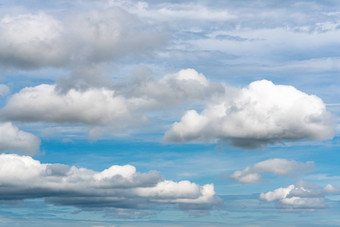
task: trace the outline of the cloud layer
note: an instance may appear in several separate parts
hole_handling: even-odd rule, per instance
[[[234,180],[243,183],[251,184],[263,181],[261,177],[261,173],[270,173],[281,176],[294,175],[300,174],[304,172],[309,171],[313,168],[314,163],[309,161],[305,163],[299,162],[293,160],[281,159],[270,159],[257,163],[252,167],[246,167],[245,169],[240,171],[236,171],[231,175],[229,177]]]
[[[0,200],[21,200],[31,198],[44,198],[49,202],[61,205],[70,205],[85,209],[103,209],[107,208],[128,209],[147,209],[156,204],[173,204],[190,209],[210,209],[216,206],[220,201],[215,195],[213,184],[208,184],[201,186],[188,181],[184,181],[176,182],[168,180],[164,180],[158,172],[154,171],[146,173],[137,173],[135,167],[130,165],[119,166],[115,165],[109,168],[99,172],[84,168],[80,168],[59,164],[42,164],[38,161],[26,156],[21,156],[13,154],[0,154]]]
[[[269,81],[265,80],[252,82],[247,88],[242,89],[236,96],[217,105],[213,105],[209,106],[200,114],[193,110],[187,111],[179,122],[174,123],[164,136],[164,141],[168,143],[179,143],[196,141],[208,143],[225,142],[229,142],[235,146],[248,149],[261,148],[268,144],[279,143],[286,141],[294,141],[304,139],[316,140],[333,138],[334,130],[331,120],[331,115],[326,110],[325,105],[320,98],[302,92],[291,86],[281,85],[276,85]]]

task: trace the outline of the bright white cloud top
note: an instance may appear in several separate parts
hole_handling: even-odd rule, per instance
[[[333,138],[334,132],[331,115],[326,109],[325,105],[320,98],[313,95],[309,95],[291,86],[281,85],[276,85],[269,81],[265,80],[252,82],[248,87],[243,89],[234,97],[217,105],[209,106],[200,114],[193,110],[187,111],[179,122],[174,123],[164,136],[164,141],[168,143],[179,143],[196,141],[208,143],[223,142],[229,142],[235,146],[248,149],[258,148],[270,144],[287,141],[294,141],[304,139],[316,140]]]
[[[35,160],[28,156],[21,156],[13,154],[0,154],[0,185],[1,199],[12,200],[19,200],[31,198],[44,198],[49,202],[61,205],[72,205],[81,208],[110,208],[135,209],[142,208],[146,209],[152,205],[165,203],[178,205],[185,209],[212,209],[220,203],[220,199],[216,197],[213,184],[200,185],[186,181],[175,182],[163,179],[159,172],[155,171],[151,171],[147,173],[139,173],[134,166],[128,165],[121,166],[115,165],[109,168],[99,172],[84,168],[80,168],[59,164],[43,164]]]
[[[7,123],[0,123],[0,152],[8,152],[15,153],[32,155],[36,154],[39,150],[40,144],[40,139],[34,135],[20,130],[10,122],[5,122]]]
[[[305,163],[294,161],[296,160],[279,159],[270,159],[260,162],[256,163],[253,167],[249,167],[249,166],[244,169],[240,171],[236,171],[230,175],[230,178],[238,182],[250,184],[257,183],[264,180],[261,178],[261,174],[266,173],[270,173],[281,176],[294,175],[299,175],[302,173],[310,171],[313,167],[314,163],[310,161]]]

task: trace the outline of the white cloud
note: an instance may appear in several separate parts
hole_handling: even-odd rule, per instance
[[[20,92],[15,94],[8,100],[7,104],[0,112],[3,118],[16,121],[64,123],[81,123],[93,125],[106,125],[108,124],[125,126],[134,124],[142,119],[141,115],[148,111],[167,108],[189,100],[195,100],[200,101],[209,99],[225,93],[224,85],[217,83],[209,82],[204,75],[199,73],[192,69],[186,69],[174,74],[167,75],[159,79],[151,78],[136,78],[125,85],[116,86],[116,91],[112,88],[87,85],[83,87],[79,86],[75,88],[61,85],[50,85],[44,84],[37,86],[24,88]],[[63,89],[66,91],[58,91]]]
[[[152,204],[168,203],[170,204],[185,205],[196,204],[206,208],[215,205],[219,198],[215,197],[214,186],[211,184],[201,186],[187,181],[175,182],[163,179],[159,172],[153,171],[146,173],[137,173],[135,167],[130,165],[119,166],[115,165],[100,172],[97,172],[89,169],[81,168],[59,164],[42,164],[38,161],[26,156],[22,156],[11,154],[0,154],[0,183],[3,187],[0,188],[0,199],[18,200],[32,198],[46,198],[47,201],[55,204],[72,205],[82,208],[124,208],[129,209],[146,208]]]
[[[95,88],[84,91],[84,92],[73,89],[69,90],[66,94],[59,94],[56,92],[55,85],[44,84],[34,87],[28,87],[23,89],[18,93],[14,95],[9,99],[8,103],[1,111],[2,115],[13,120],[28,121],[41,121],[62,123],[71,122],[79,122],[89,124],[103,124],[123,118],[128,117],[129,114],[124,97],[116,96],[115,95],[114,91],[103,88]]]
[[[34,135],[20,130],[11,123],[7,122],[8,123],[0,123],[0,151],[3,152],[21,153],[24,154],[32,155],[36,154],[39,150],[40,144],[40,139],[35,136]]]
[[[8,94],[10,91],[9,87],[3,84],[0,84],[0,96],[4,96]]]
[[[317,140],[333,138],[334,130],[330,113],[327,112],[325,105],[320,98],[302,92],[291,86],[281,85],[276,85],[269,81],[265,80],[252,82],[248,87],[241,90],[236,96],[217,105],[208,106],[200,115],[195,110],[191,110],[185,113],[180,122],[174,123],[164,136],[164,141],[168,143],[177,143],[195,141],[208,143],[223,142],[229,142],[233,145],[243,148],[252,149],[262,147],[268,144],[305,139]]]
[[[301,174],[302,173],[311,170],[313,166],[313,162],[309,162],[303,163],[292,160],[282,159],[270,159],[257,163],[252,167],[247,167],[241,171],[236,171],[229,177],[234,180],[242,183],[246,183],[250,184],[259,182],[262,180],[261,175],[263,173],[270,173],[281,176]]]
[[[134,16],[119,8],[111,8],[113,9],[100,11],[92,10],[86,13],[75,13],[68,15],[63,19],[59,19],[43,12],[3,16],[0,20],[0,64],[7,67],[9,66],[26,69],[43,67],[47,66],[60,67],[71,66],[79,63],[84,64],[115,60],[128,55],[140,55],[160,47],[164,45],[166,39],[165,35],[149,25],[140,21]]]
[[[324,208],[326,205],[325,200],[325,196],[331,194],[335,194],[340,192],[340,190],[329,184],[322,188],[309,184],[306,182],[301,182],[297,185],[290,185],[285,188],[279,188],[269,192],[260,194],[260,199],[267,202],[276,202],[280,209],[290,210],[294,211],[299,210],[303,211],[308,210],[314,210],[320,208]]]
[[[68,54],[68,48],[64,39],[64,29],[61,23],[52,17],[44,13],[40,13],[38,14],[26,14],[14,16],[5,16],[0,21],[0,62],[4,65],[12,65],[25,68],[36,67],[43,65],[52,65],[54,66],[59,65],[65,62],[65,58]]]

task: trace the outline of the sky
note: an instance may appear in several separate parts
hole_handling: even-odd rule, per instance
[[[340,101],[340,54],[340,2],[335,0],[313,1],[246,0],[242,1],[187,1],[77,0],[73,1],[3,0],[0,4],[0,226],[75,226],[98,227],[161,226],[169,227],[188,226],[244,226],[340,226]]]

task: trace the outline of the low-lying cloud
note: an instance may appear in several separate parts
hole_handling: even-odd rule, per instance
[[[45,198],[47,202],[59,205],[70,205],[85,209],[103,209],[107,208],[128,209],[147,209],[158,204],[171,204],[181,206],[181,208],[188,207],[196,207],[196,209],[211,209],[215,207],[220,203],[220,199],[216,197],[213,184],[200,185],[187,181],[176,182],[163,179],[159,172],[155,171],[151,171],[147,173],[139,173],[134,166],[128,165],[121,166],[115,165],[100,172],[93,171],[93,170],[60,164],[43,164],[27,156],[21,156],[13,154],[0,154],[0,200],[22,200],[32,198]]]

